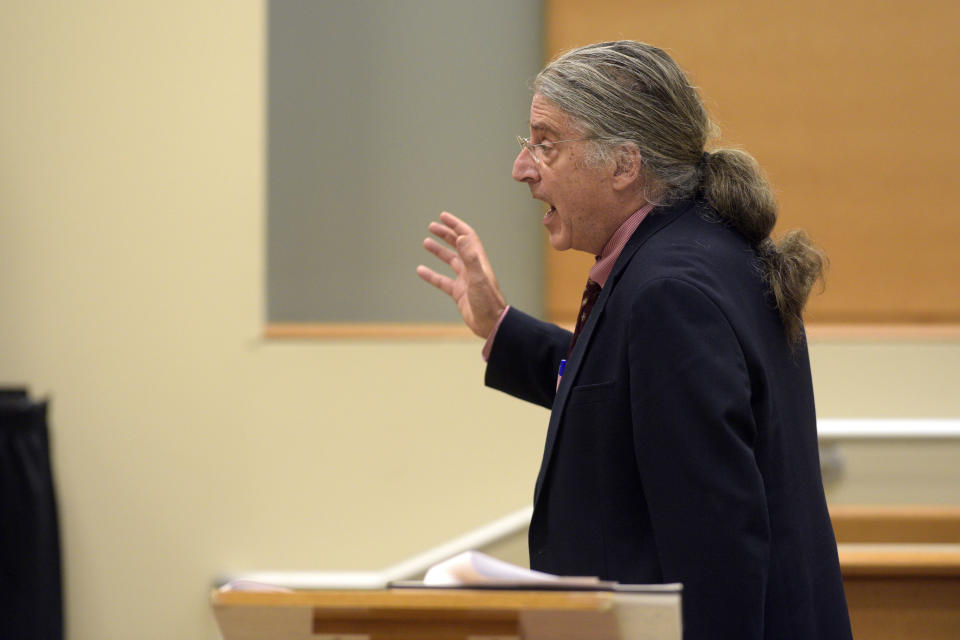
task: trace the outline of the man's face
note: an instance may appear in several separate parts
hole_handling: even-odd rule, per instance
[[[542,149],[542,162],[538,164],[530,152],[524,148],[517,157],[513,167],[513,179],[528,183],[533,198],[544,201],[550,208],[543,217],[543,224],[548,229],[550,245],[557,250],[577,249],[599,255],[605,243],[616,229],[617,220],[611,221],[612,207],[611,169],[587,167],[583,161],[586,141],[564,143]],[[574,127],[564,112],[536,93],[532,101],[530,116],[530,143],[537,144],[581,138],[585,135]]]

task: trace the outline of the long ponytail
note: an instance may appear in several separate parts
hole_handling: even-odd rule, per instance
[[[777,204],[771,189],[757,162],[748,153],[734,149],[720,149],[710,153],[705,152],[698,164],[701,174],[701,194],[723,221],[744,235],[756,250],[762,274],[769,287],[785,328],[789,341],[794,344],[803,338],[802,313],[812,288],[818,279],[822,278],[827,262],[824,253],[815,246],[803,230],[794,230],[788,233],[777,243],[770,237],[777,219]]]

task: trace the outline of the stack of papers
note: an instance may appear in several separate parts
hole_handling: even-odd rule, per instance
[[[580,588],[607,588],[612,583],[605,583],[594,577],[562,577],[517,566],[476,551],[467,551],[431,567],[426,573],[422,583],[399,583],[400,586],[412,585],[434,587],[485,586],[512,587],[526,586],[555,589]]]

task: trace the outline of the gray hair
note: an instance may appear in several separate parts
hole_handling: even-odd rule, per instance
[[[827,260],[802,231],[791,231],[778,245],[769,237],[777,220],[777,205],[772,191],[757,162],[746,152],[734,149],[720,149],[707,153],[704,146],[718,131],[710,120],[695,87],[669,55],[657,47],[634,41],[620,41],[594,44],[569,51],[552,61],[539,73],[533,85],[536,92],[567,114],[586,137],[595,138],[585,160],[600,165],[614,161],[617,150],[632,144],[639,150],[645,199],[662,205],[683,198],[702,197],[725,223],[739,231],[755,248],[759,265],[779,311],[790,343],[803,339],[802,312],[814,283],[821,277]]]
[[[533,88],[542,96],[568,114],[587,136],[597,136],[587,160],[602,165],[610,160],[615,149],[626,144],[634,144],[641,152],[645,185],[656,190],[648,199],[662,202],[692,194],[698,186],[697,164],[713,128],[697,93],[675,62],[661,49],[640,42],[625,41],[594,44],[570,51],[550,63],[536,78]]]

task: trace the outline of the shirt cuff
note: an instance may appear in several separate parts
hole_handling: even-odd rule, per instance
[[[488,361],[497,332],[510,307],[508,304],[499,317],[494,327],[488,336],[481,353],[484,362]]]

